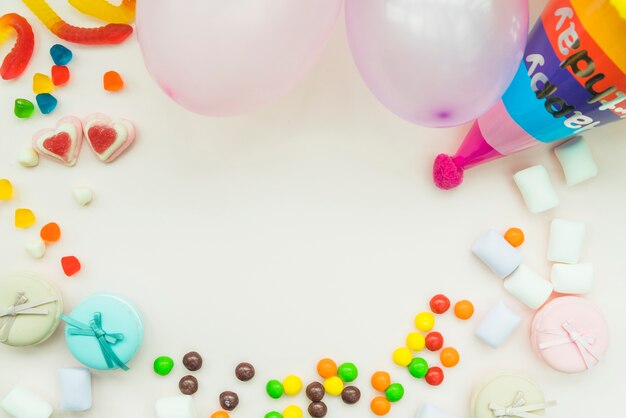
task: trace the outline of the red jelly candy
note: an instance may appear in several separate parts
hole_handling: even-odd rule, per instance
[[[430,307],[432,312],[436,314],[442,314],[446,312],[450,307],[450,300],[444,294],[438,294],[431,298],[430,303]]]
[[[66,66],[53,65],[51,69],[51,76],[54,86],[60,86],[65,84],[69,81],[70,75],[69,68]]]
[[[433,351],[437,351],[442,348],[444,343],[444,339],[441,333],[434,331],[428,333],[425,338],[425,345],[428,350]]]
[[[425,379],[427,383],[433,386],[437,386],[441,384],[443,382],[444,378],[444,374],[443,370],[439,367],[431,367],[430,369],[429,367],[427,374],[425,375]]]
[[[64,273],[69,277],[77,273],[81,269],[81,265],[79,260],[74,256],[66,256],[61,259],[61,262]]]
[[[5,31],[11,30],[16,33],[16,38],[15,45],[11,51],[5,57],[0,67],[0,77],[5,80],[9,80],[17,78],[23,73],[31,59],[34,48],[34,34],[28,21],[21,16],[15,13],[8,13],[0,17],[0,32],[4,32],[0,39],[0,46],[7,37],[3,35]]]

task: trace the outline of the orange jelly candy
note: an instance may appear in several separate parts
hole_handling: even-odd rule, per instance
[[[52,242],[56,242],[60,239],[61,233],[59,226],[56,223],[52,222],[47,224],[42,227],[40,232],[40,236],[42,240],[49,243]]]
[[[391,410],[391,405],[389,401],[385,397],[379,396],[372,400],[370,405],[372,412],[378,416],[382,416],[387,414]]]
[[[474,310],[474,306],[470,301],[466,300],[462,300],[455,304],[454,310],[456,317],[463,320],[467,320],[473,316]]]
[[[506,232],[504,236],[505,240],[514,247],[518,247],[522,245],[525,239],[524,234],[522,230],[518,228],[511,228],[506,231]]]
[[[317,367],[317,371],[319,375],[323,378],[327,379],[337,375],[337,365],[332,359],[326,358],[319,361]]]
[[[103,79],[104,89],[112,92],[121,90],[124,86],[124,82],[119,73],[115,71],[109,71],[104,74]]]
[[[390,376],[389,373],[382,371],[376,371],[372,376],[371,381],[372,387],[376,390],[380,392],[385,392],[391,384]]]
[[[452,347],[448,347],[441,351],[440,355],[440,359],[443,366],[448,368],[456,366],[460,362],[460,357],[458,351]]]

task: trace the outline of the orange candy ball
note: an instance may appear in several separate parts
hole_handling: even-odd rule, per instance
[[[474,306],[469,300],[463,300],[456,303],[454,308],[455,316],[462,320],[467,320],[473,316],[474,310]]]
[[[518,228],[511,228],[506,231],[506,232],[504,236],[505,240],[514,247],[518,247],[522,245],[525,239],[524,234],[522,230]]]
[[[109,71],[104,74],[103,79],[104,89],[112,92],[121,90],[124,86],[124,82],[119,74],[115,71]]]
[[[319,375],[323,378],[327,379],[334,376],[337,376],[337,365],[332,359],[326,358],[319,361],[317,367],[317,371]]]
[[[61,233],[59,226],[56,223],[52,222],[43,226],[40,232],[40,236],[42,240],[49,243],[52,242],[56,242],[60,239]]]
[[[382,371],[376,371],[372,376],[371,381],[372,387],[376,390],[380,392],[385,392],[390,385],[391,385],[391,381],[389,373]]]
[[[217,411],[211,415],[211,418],[229,418],[229,414],[225,411]]]
[[[448,368],[456,366],[460,362],[460,357],[458,351],[451,347],[449,347],[442,350],[440,354],[440,360],[443,366]]]
[[[371,402],[370,406],[373,413],[378,416],[382,416],[387,414],[391,408],[391,403],[384,397],[381,396],[374,398]]]

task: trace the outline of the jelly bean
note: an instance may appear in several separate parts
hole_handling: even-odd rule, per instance
[[[69,81],[70,75],[69,67],[65,66],[54,65],[51,69],[51,75],[54,86],[61,86],[66,84]]]
[[[303,385],[302,381],[299,377],[294,375],[290,375],[285,378],[282,384],[283,385],[284,393],[289,396],[293,396],[297,395],[300,391]]]
[[[56,107],[58,103],[55,97],[48,93],[44,93],[36,95],[36,101],[38,105],[39,109],[42,114],[48,114],[52,112]]]
[[[284,409],[283,414],[282,414],[284,418],[302,418],[303,414],[301,408],[295,405],[291,405]]]
[[[60,44],[54,44],[50,49],[50,54],[53,61],[56,66],[65,66],[73,59],[73,54],[71,50],[64,46]]]
[[[282,414],[276,411],[270,411],[264,415],[264,418],[283,418]]]
[[[394,383],[389,386],[385,392],[386,399],[391,402],[396,402],[402,399],[404,395],[404,389],[402,385],[398,383]]]
[[[15,99],[14,108],[14,113],[16,117],[23,119],[30,118],[34,111],[34,105],[31,101],[21,98],[17,98],[19,99]]]
[[[52,222],[43,226],[40,231],[40,236],[42,240],[48,243],[52,242],[56,242],[60,239],[61,231],[57,223]]]
[[[317,371],[319,376],[326,379],[337,375],[337,365],[332,359],[326,358],[319,361],[317,365]]]
[[[433,328],[435,323],[435,319],[431,312],[422,312],[416,316],[415,320],[415,324],[418,330],[425,332],[429,331]]]
[[[160,356],[154,360],[153,367],[154,372],[162,376],[168,375],[174,367],[174,363],[173,359],[167,356]]]
[[[450,300],[444,294],[438,294],[432,297],[429,304],[432,312],[436,314],[442,314],[446,312],[450,307]]]
[[[135,8],[136,0],[122,0],[121,4],[117,5],[113,5],[109,2],[105,0],[69,0],[69,3],[75,8],[83,13],[94,17],[100,20],[110,23],[132,23],[135,17]]]
[[[373,413],[378,416],[383,416],[390,412],[391,407],[391,403],[384,397],[380,396],[375,398],[371,402],[370,407]]]
[[[426,339],[426,348],[430,351],[436,351],[440,350],[443,346],[444,342],[444,339],[441,333],[434,331],[427,334]]]
[[[40,73],[35,73],[33,77],[32,89],[35,94],[47,93],[51,93],[54,89],[54,85],[51,79],[47,75]]]
[[[460,357],[458,351],[452,347],[448,347],[443,350],[440,354],[440,359],[443,366],[448,368],[456,366],[460,362]]]
[[[443,382],[444,378],[444,374],[442,369],[438,367],[430,367],[425,377],[426,382],[431,385],[433,386],[437,386],[441,384]]]
[[[267,382],[266,387],[266,391],[269,396],[274,399],[278,399],[283,395],[284,391],[284,390],[283,386],[281,382],[277,380],[271,380]]]
[[[412,360],[408,367],[409,372],[413,377],[418,378],[423,378],[427,373],[429,369],[429,365],[425,359],[419,357],[412,359]]]
[[[5,201],[10,200],[13,196],[13,187],[11,182],[7,179],[0,179],[0,200],[4,200]]]
[[[210,416],[210,418],[229,418],[229,414],[225,411],[217,411]]]
[[[108,24],[104,26],[96,28],[83,28],[70,25],[58,16],[45,0],[23,0],[23,2],[42,22],[50,31],[60,38],[69,42],[94,45],[99,44],[117,44],[123,42],[131,34],[133,30],[132,26],[125,24]]]
[[[413,351],[418,351],[422,350],[425,346],[425,340],[424,336],[420,333],[416,332],[409,333],[406,339],[406,344],[409,349]]]
[[[124,86],[124,82],[120,75],[115,71],[109,71],[104,74],[103,79],[103,85],[105,90],[108,91],[113,92],[121,90]]]
[[[326,393],[332,396],[339,396],[343,390],[343,381],[337,376],[333,376],[326,379],[323,384]]]
[[[26,208],[19,208],[15,210],[15,217],[14,219],[15,223],[15,227],[20,228],[28,228],[32,226],[36,221],[35,216],[31,210]]]
[[[467,320],[471,318],[474,312],[474,306],[469,300],[463,300],[456,303],[454,308],[455,316],[462,320]]]
[[[0,17],[0,47],[13,31],[16,33],[16,42],[14,47],[5,57],[0,68],[0,76],[5,80],[10,80],[19,77],[25,70],[32,56],[34,48],[34,36],[32,28],[26,19],[15,13],[9,13]]]
[[[405,367],[409,365],[412,359],[412,353],[407,347],[402,347],[395,350],[393,354],[393,362],[402,367]]]
[[[339,378],[345,382],[353,382],[358,376],[358,370],[356,366],[352,363],[347,362],[342,364],[338,368],[337,373]]]
[[[518,247],[522,245],[525,239],[525,238],[524,234],[522,230],[518,228],[511,228],[506,231],[506,232],[504,236],[505,240],[514,247]]]
[[[66,276],[70,277],[77,273],[81,268],[81,264],[79,260],[74,256],[65,256],[67,257],[62,257],[61,262],[63,270]]]
[[[372,375],[371,380],[371,384],[374,389],[380,392],[384,392],[391,385],[391,381],[389,373],[382,371],[377,371]]]
[[[38,165],[39,161],[39,154],[31,147],[26,147],[21,150],[18,155],[18,162],[24,167],[34,167]]]

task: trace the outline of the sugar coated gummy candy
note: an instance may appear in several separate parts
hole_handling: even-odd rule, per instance
[[[46,243],[42,240],[38,238],[30,244],[27,244],[25,248],[27,253],[32,257],[38,259],[43,257],[45,253],[46,249]]]
[[[51,73],[52,81],[55,86],[61,86],[65,84],[69,81],[70,77],[70,72],[67,66],[58,65],[54,65],[51,69]]]
[[[13,187],[11,182],[7,179],[0,179],[0,201],[5,200],[3,201],[10,200],[13,196]]]
[[[81,264],[79,260],[74,256],[66,256],[61,259],[62,268],[66,276],[70,277],[77,273],[81,268]]]
[[[61,231],[57,223],[51,222],[42,227],[40,234],[41,239],[48,243],[52,242],[56,242],[60,239]]]
[[[14,105],[14,113],[16,117],[23,119],[30,118],[34,111],[34,104],[30,101],[26,99],[22,98],[16,98]]]
[[[39,154],[31,147],[27,147],[19,151],[18,157],[18,162],[24,167],[34,167],[38,165],[39,161]]]
[[[119,73],[115,71],[109,71],[104,74],[103,79],[103,85],[105,90],[108,91],[113,92],[121,90],[124,86],[124,82]]]
[[[18,208],[15,212],[15,226],[18,228],[29,228],[34,224],[36,220],[35,216],[31,210],[26,208]]]
[[[35,94],[50,93],[54,90],[54,85],[50,77],[44,74],[40,73],[35,73],[33,77],[32,89]]]
[[[57,66],[64,66],[68,64],[73,58],[73,54],[71,50],[64,46],[60,44],[54,44],[50,49],[50,54],[53,61]]]
[[[69,3],[78,10],[83,13],[94,17],[100,20],[110,23],[132,23],[135,17],[135,10],[136,0],[122,0],[121,4],[117,5],[113,5],[109,1],[103,0],[69,0]]]
[[[36,99],[39,109],[42,114],[48,114],[52,112],[56,107],[58,103],[57,99],[49,93],[43,93],[41,94],[37,94]]]
[[[16,42],[13,48],[4,59],[0,68],[0,76],[5,80],[10,80],[19,77],[25,70],[32,56],[34,48],[34,36],[32,28],[26,19],[15,13],[9,13],[0,17],[0,47],[13,31],[16,33]]]

